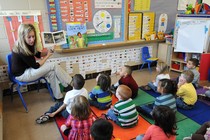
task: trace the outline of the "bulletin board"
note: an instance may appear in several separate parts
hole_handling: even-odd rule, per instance
[[[50,27],[51,31],[66,30],[66,23],[71,22],[82,22],[82,23],[86,22],[88,36],[88,44],[96,44],[114,42],[119,42],[124,40],[124,22],[125,18],[124,14],[125,6],[124,7],[125,0],[105,0],[107,1],[101,0],[47,0],[47,4],[50,23]]]
[[[173,41],[174,51],[177,52],[181,52],[198,53],[208,52],[210,33],[210,15],[177,15],[175,24],[174,37],[174,43]]]

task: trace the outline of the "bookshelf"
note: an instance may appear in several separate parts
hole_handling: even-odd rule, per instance
[[[171,63],[171,69],[172,71],[181,72],[183,71],[185,66],[186,66],[187,60],[186,62],[186,57],[189,57],[190,54],[188,53],[174,52],[172,52]]]
[[[171,59],[171,63],[170,70],[178,72],[182,72],[185,68],[188,60],[192,58],[195,58],[199,60],[200,62],[200,58],[201,54],[197,53],[193,53],[181,52],[174,52],[174,51],[173,49]]]

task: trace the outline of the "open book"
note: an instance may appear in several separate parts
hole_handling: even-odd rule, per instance
[[[64,31],[62,29],[61,31],[53,32],[42,32],[41,37],[42,35],[42,40],[44,48],[45,47],[51,47],[55,45],[61,45],[66,44],[66,36]]]

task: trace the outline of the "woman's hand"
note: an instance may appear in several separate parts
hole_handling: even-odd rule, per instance
[[[53,52],[51,50],[47,52],[47,56],[46,57],[48,58],[53,55]]]
[[[40,66],[41,66],[46,62],[48,58],[52,56],[54,54],[50,51],[48,49],[45,53],[47,54],[43,57],[44,58],[39,61]]]

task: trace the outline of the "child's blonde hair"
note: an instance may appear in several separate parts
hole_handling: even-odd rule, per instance
[[[126,100],[130,98],[131,98],[132,94],[132,91],[128,86],[124,85],[119,85],[117,89],[118,92],[122,99],[122,100]]]
[[[91,113],[90,106],[88,101],[84,96],[80,95],[79,95],[75,97],[71,105],[71,115],[76,118],[80,120],[85,120],[89,118],[87,117],[89,117]]]
[[[125,69],[127,74],[130,75],[132,74],[132,70],[130,66],[126,65],[124,65]]]
[[[158,67],[160,71],[159,70],[159,74],[167,73],[168,71],[168,66],[165,62],[161,61],[158,61],[157,63],[157,67]]]
[[[186,80],[187,83],[191,83],[193,81],[194,77],[194,76],[193,72],[189,70],[186,70],[182,72],[183,76]]]

